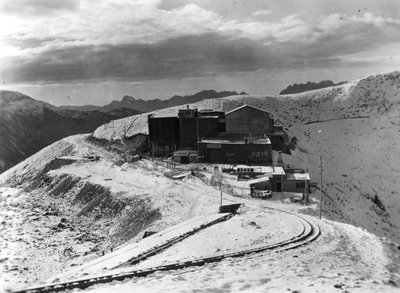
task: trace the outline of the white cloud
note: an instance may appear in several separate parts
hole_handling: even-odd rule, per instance
[[[255,11],[251,14],[254,16],[268,16],[272,14],[274,12],[271,10],[259,10]]]
[[[265,45],[269,54],[276,54],[278,60],[284,52],[286,56],[298,54],[293,47],[297,46],[310,56],[323,57],[337,57],[399,41],[400,20],[385,17],[370,12],[359,15],[349,15],[336,13],[324,16],[319,19],[308,19],[302,14],[291,14],[277,21],[264,16],[272,15],[272,10],[257,10],[252,13],[252,18],[233,19],[202,7],[200,2],[188,3],[170,10],[164,10],[159,7],[163,0],[99,0],[95,2],[90,0],[82,0],[71,9],[62,9],[59,14],[49,14],[37,15],[33,18],[20,17],[16,14],[0,14],[0,58],[18,56],[33,59],[37,56],[44,56],[43,52],[90,46],[136,44],[154,45],[173,38],[211,33],[217,34],[230,40],[243,39]],[[44,39],[29,46],[23,43],[32,43],[36,39]],[[42,4],[49,0],[41,0]]]
[[[34,19],[18,18],[18,16],[4,15],[0,16],[0,49],[3,55],[27,54],[38,53],[57,47],[80,45],[90,45],[136,43],[153,43],[170,38],[193,34],[200,34],[214,32],[234,38],[239,37],[266,43],[273,42],[301,42],[312,41],[319,37],[335,33],[345,27],[344,36],[358,32],[362,26],[369,25],[378,30],[384,30],[387,25],[399,23],[392,19],[386,19],[371,13],[366,13],[360,16],[349,16],[341,14],[331,14],[314,23],[304,19],[302,15],[294,14],[285,17],[278,21],[270,21],[253,19],[238,20],[225,17],[192,3],[170,10],[163,10],[158,7],[163,0],[135,0],[131,1],[117,0],[103,0],[94,2],[89,0],[81,0],[77,8],[71,11],[63,10],[62,14],[56,16],[52,15],[38,16]],[[23,40],[39,38],[51,39],[38,48],[22,49],[7,43],[11,37]],[[267,10],[258,10],[253,12],[253,16],[270,15],[273,11]]]

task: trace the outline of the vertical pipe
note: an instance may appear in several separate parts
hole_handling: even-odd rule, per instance
[[[194,118],[196,119],[196,123],[197,137],[197,152],[199,156],[199,121],[198,117]]]

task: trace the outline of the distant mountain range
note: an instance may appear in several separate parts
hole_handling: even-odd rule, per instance
[[[329,80],[325,80],[318,83],[316,83],[308,81],[308,82],[303,84],[303,83],[290,85],[279,93],[280,95],[293,94],[305,92],[318,89],[335,86],[341,85],[347,83],[347,81],[343,81],[336,84],[333,81]]]
[[[83,111],[67,109],[62,109],[47,103],[39,101],[18,92],[8,91],[0,91],[0,173],[4,171],[50,144],[67,136],[80,133],[90,133],[99,126],[112,120],[141,113],[135,109],[124,108],[114,109],[107,112],[97,111]]]
[[[172,106],[195,103],[204,99],[210,99],[238,95],[236,91],[226,91],[218,92],[214,90],[204,90],[193,95],[183,96],[176,95],[167,100],[146,100],[138,99],[128,96],[124,96],[121,101],[114,101],[104,106],[89,105],[85,106],[64,106],[58,107],[32,98],[19,92],[9,91],[0,91],[0,173],[1,173],[50,144],[65,137],[75,134],[92,132],[99,126],[112,120],[117,119]]]
[[[181,105],[186,104],[195,103],[205,99],[210,99],[219,98],[236,95],[240,94],[235,91],[224,91],[218,92],[214,90],[205,90],[192,95],[188,95],[182,96],[176,95],[166,100],[155,99],[151,100],[136,99],[130,96],[124,96],[121,101],[115,100],[104,106],[87,105],[83,106],[61,106],[60,109],[70,109],[84,111],[91,111],[96,110],[106,112],[116,109],[121,108],[128,108],[138,110],[142,112],[148,112],[169,107]],[[247,95],[245,92],[241,92],[240,95]]]

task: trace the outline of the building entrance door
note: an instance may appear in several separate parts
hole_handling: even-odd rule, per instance
[[[282,192],[282,186],[281,182],[277,182],[276,184],[277,190],[277,192]]]

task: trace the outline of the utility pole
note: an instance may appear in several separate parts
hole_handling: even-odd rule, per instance
[[[199,121],[198,117],[195,117],[196,121],[196,125],[197,139],[197,153],[199,156],[199,144],[200,140],[199,131]]]
[[[323,192],[322,187],[322,154],[320,157],[320,206],[319,217],[321,220],[322,216],[322,196]]]
[[[220,194],[221,198],[220,207],[222,207],[223,193],[222,189],[223,173],[221,169],[220,176]]]

